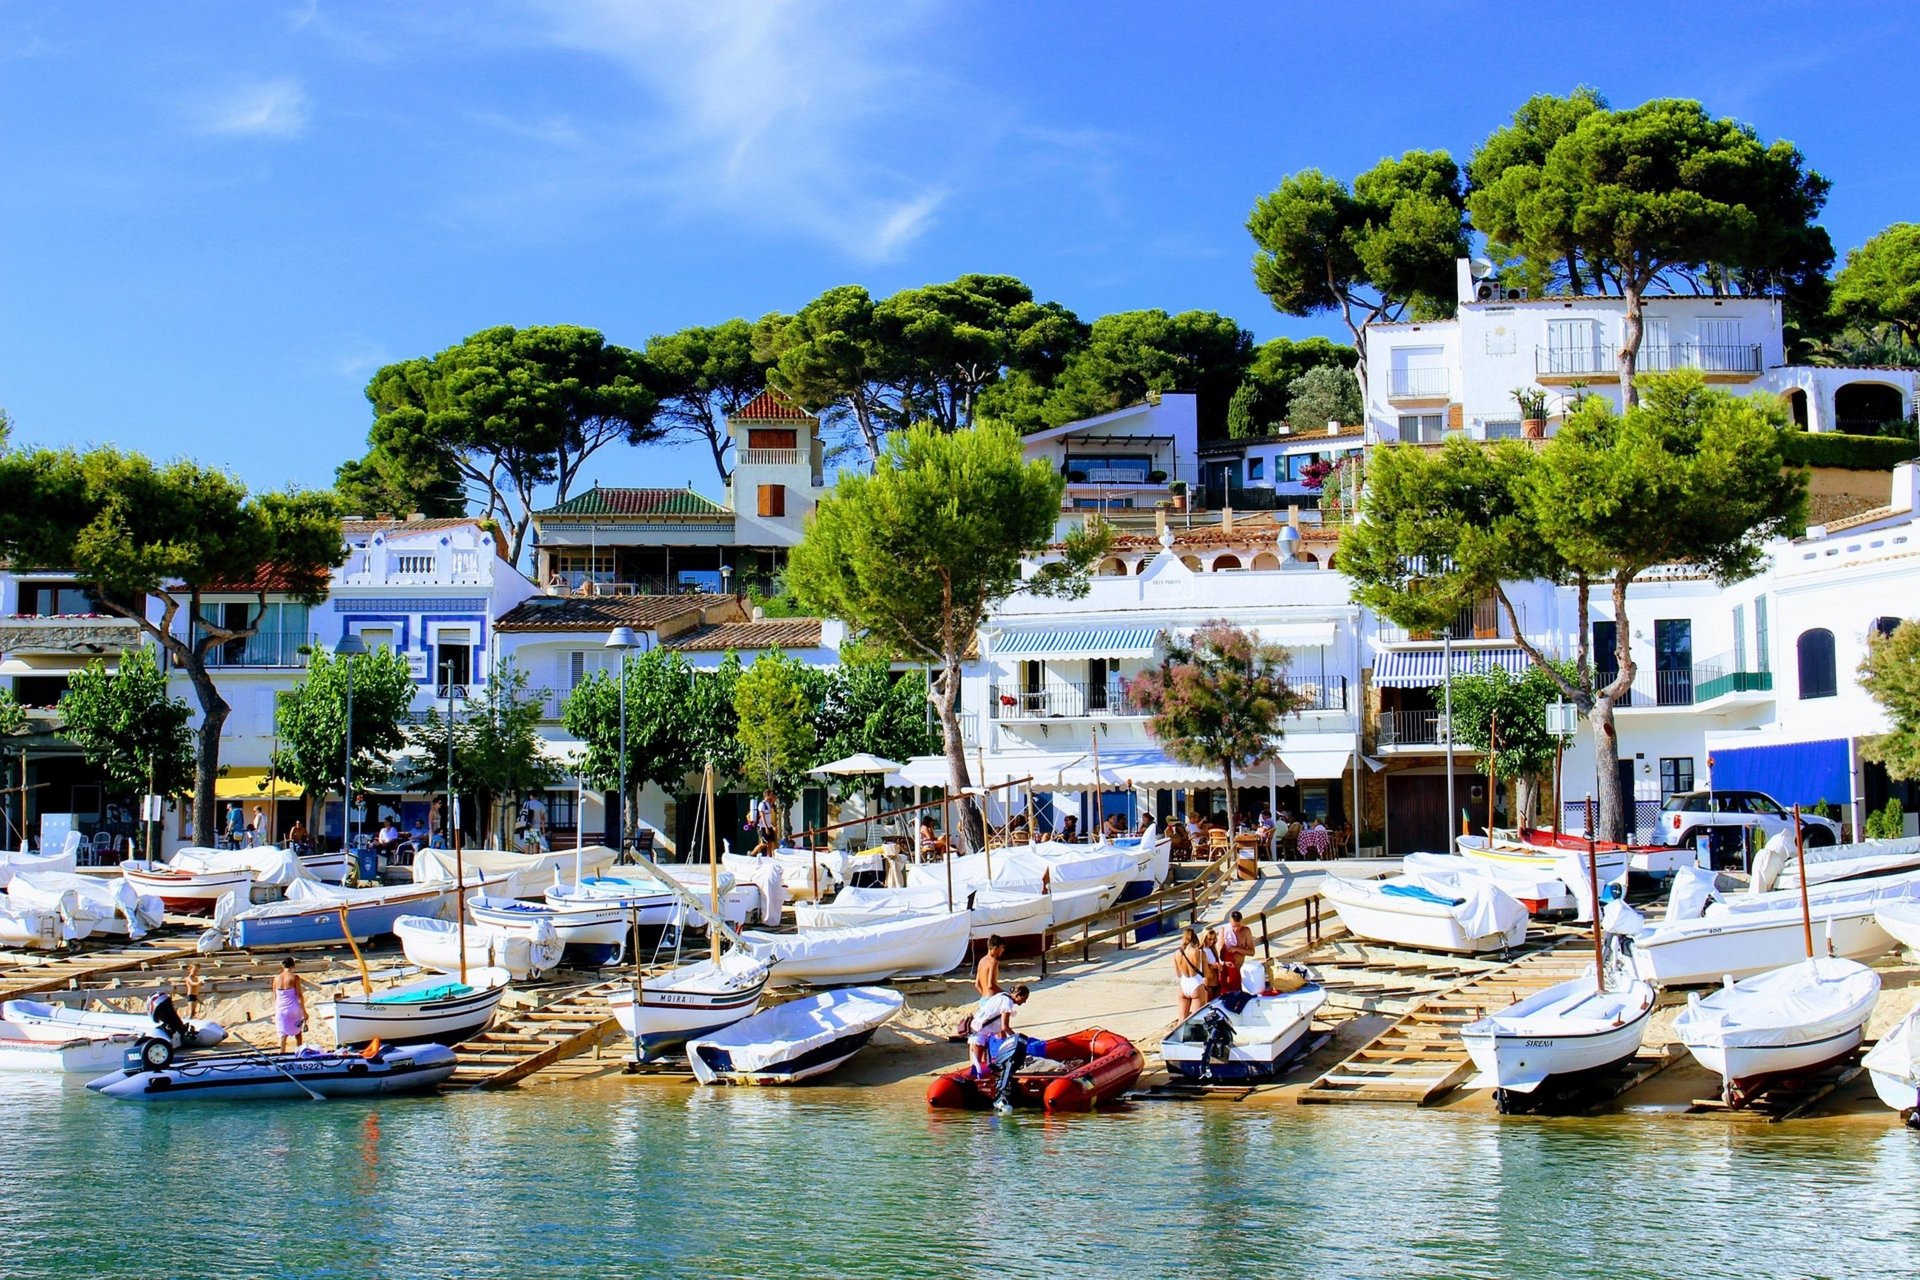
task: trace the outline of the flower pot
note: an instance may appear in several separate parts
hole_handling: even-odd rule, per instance
[[[1176,494],[1171,497],[1172,510],[1177,511],[1186,511],[1186,494]]]
[[[1522,425],[1523,438],[1530,439],[1544,439],[1546,435],[1546,418],[1529,418],[1523,420]]]

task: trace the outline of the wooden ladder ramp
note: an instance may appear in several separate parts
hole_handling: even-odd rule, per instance
[[[444,1087],[450,1089],[511,1087],[540,1072],[577,1076],[597,1073],[606,1067],[596,1052],[618,1025],[608,1010],[607,997],[628,987],[626,981],[605,981],[566,992],[539,1006],[514,1011],[511,1016],[458,1048],[460,1065]],[[583,1062],[578,1061],[591,1052],[595,1056]]]
[[[1458,1032],[1467,1024],[1506,1007],[1528,995],[1577,975],[1592,963],[1589,956],[1576,950],[1557,950],[1569,937],[1556,933],[1521,958],[1477,972],[1468,971],[1452,985],[1419,1000],[1409,1011],[1300,1093],[1301,1103],[1337,1103],[1360,1102],[1426,1105],[1458,1086],[1474,1071]]]

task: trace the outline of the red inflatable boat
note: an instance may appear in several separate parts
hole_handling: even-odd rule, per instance
[[[1049,1112],[1085,1112],[1118,1098],[1134,1085],[1144,1070],[1144,1058],[1128,1039],[1098,1028],[1090,1028],[1046,1041],[1042,1069],[1017,1072],[1014,1078],[1012,1099],[1016,1105],[1042,1107]],[[967,1066],[938,1077],[928,1089],[928,1105],[940,1109],[986,1109],[993,1104],[995,1080],[974,1076]]]

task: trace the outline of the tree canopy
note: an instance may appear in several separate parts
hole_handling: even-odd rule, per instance
[[[1537,783],[1556,761],[1558,742],[1547,730],[1546,706],[1564,697],[1560,683],[1579,679],[1574,664],[1563,661],[1555,664],[1560,680],[1549,669],[1534,665],[1518,677],[1500,666],[1488,664],[1480,670],[1454,675],[1451,680],[1452,733],[1455,743],[1481,754],[1480,770],[1494,777],[1517,781],[1520,802],[1516,809],[1523,820],[1536,810]],[[1559,815],[1554,815],[1553,826],[1560,827]]]
[[[636,352],[607,343],[600,332],[568,324],[517,329],[507,325],[486,329],[437,354],[385,366],[373,375],[366,392],[375,414],[367,458],[343,471],[342,484],[372,486],[371,492],[442,494],[449,475],[457,475],[470,495],[507,532],[509,559],[518,562],[539,493],[551,485],[555,502],[564,501],[587,458],[609,443],[638,444],[658,438],[657,401],[644,359]]]
[[[168,695],[166,675],[152,646],[143,645],[122,652],[115,672],[109,673],[103,658],[72,674],[58,705],[63,723],[61,736],[79,746],[87,761],[120,787],[139,792],[176,797],[193,789],[194,756],[189,707],[185,701]]]
[[[968,786],[968,772],[956,709],[962,662],[989,610],[1017,591],[1053,596],[1085,593],[1087,571],[1110,540],[1104,524],[1074,530],[1049,561],[1024,577],[1022,568],[1052,544],[1065,482],[1045,460],[1025,461],[1019,436],[1008,426],[985,424],[950,435],[923,424],[893,436],[872,475],[842,472],[832,493],[822,499],[789,561],[786,582],[806,607],[845,623],[890,655],[938,667],[930,692],[939,711],[954,791]]]
[[[1470,203],[1474,224],[1491,242],[1523,257],[1536,277],[1558,268],[1626,299],[1629,307],[1617,361],[1623,401],[1633,403],[1645,294],[1659,287],[1745,293],[1822,291],[1833,251],[1824,231],[1812,222],[1823,206],[1829,185],[1789,142],[1762,143],[1751,127],[1728,118],[1713,119],[1695,100],[1660,99],[1618,112],[1576,94],[1573,100],[1537,115],[1532,138],[1494,135],[1494,156],[1481,158]]]
[[[1578,253],[1569,247],[1561,258],[1528,256],[1525,246],[1505,244],[1490,226],[1514,235],[1516,229],[1499,221],[1504,210],[1516,206],[1530,194],[1526,184],[1535,177],[1555,145],[1592,112],[1608,110],[1608,102],[1596,89],[1580,85],[1564,98],[1549,94],[1534,95],[1516,110],[1510,123],[1492,133],[1468,161],[1469,209],[1475,211],[1476,224],[1489,236],[1488,250],[1503,267],[1504,279],[1539,296],[1563,289],[1578,296],[1587,290]]]
[[[1861,750],[1865,758],[1883,764],[1891,776],[1903,779],[1920,779],[1920,621],[1904,620],[1891,634],[1871,639],[1868,652],[1859,669],[1860,685],[1879,703],[1891,722],[1891,732],[1864,741]]]
[[[785,834],[785,813],[806,780],[806,771],[815,764],[817,738],[804,670],[798,662],[779,652],[762,653],[739,675],[733,695],[741,778],[753,789],[772,791],[776,798],[776,842]]]
[[[1895,223],[1850,252],[1833,282],[1832,305],[1841,316],[1864,327],[1892,329],[1907,346],[1920,347],[1920,223]]]
[[[1382,160],[1348,185],[1313,168],[1290,175],[1256,204],[1247,224],[1257,248],[1253,263],[1255,281],[1280,313],[1299,316],[1336,312],[1348,329],[1356,355],[1355,375],[1364,392],[1368,374],[1365,327],[1368,323],[1450,316],[1455,306],[1454,262],[1467,253],[1464,195],[1459,168],[1447,152],[1416,150]]]
[[[278,775],[302,786],[308,795],[310,816],[317,836],[321,800],[344,780],[347,749],[347,682],[351,670],[353,772],[355,789],[378,787],[393,776],[392,757],[409,743],[404,723],[416,690],[406,656],[383,646],[349,658],[337,658],[319,647],[310,652],[308,666],[300,681],[275,699],[275,731],[279,742],[273,762]]]
[[[1149,713],[1148,730],[1174,759],[1195,767],[1217,769],[1224,779],[1229,822],[1234,804],[1234,774],[1277,751],[1284,734],[1284,719],[1300,707],[1303,698],[1288,686],[1284,673],[1290,659],[1286,650],[1219,619],[1196,630],[1190,639],[1172,639],[1159,666],[1134,678],[1128,685],[1128,698]]]
[[[1293,426],[1299,431],[1311,431],[1324,428],[1328,423],[1337,422],[1343,425],[1358,424],[1364,420],[1365,410],[1355,381],[1347,370],[1337,365],[1319,365],[1297,376],[1288,386],[1289,417]]]
[[[1269,434],[1291,416],[1291,387],[1295,380],[1312,369],[1329,366],[1351,372],[1358,355],[1352,347],[1316,336],[1303,339],[1275,338],[1254,348],[1239,388],[1234,392],[1234,402],[1240,406],[1239,428],[1235,428],[1233,408],[1230,404],[1227,435],[1236,439]],[[1302,418],[1303,423],[1311,426],[1311,420]]]
[[[729,456],[732,446],[726,420],[756,397],[768,383],[768,364],[755,354],[752,324],[737,317],[713,326],[694,326],[650,339],[643,350],[653,390],[659,400],[657,423],[664,428],[664,440],[697,440],[708,448],[722,485],[730,480],[732,468]]]
[[[42,450],[0,453],[0,551],[19,569],[70,569],[107,611],[134,620],[191,682],[203,716],[196,735],[195,831],[215,830],[214,782],[218,772],[221,735],[229,709],[208,672],[207,657],[214,646],[253,635],[271,590],[306,604],[325,599],[329,570],[347,555],[331,494],[298,491],[252,494],[232,475],[182,460],[162,465],[109,446],[86,451]],[[245,626],[236,627],[204,617],[200,599],[208,589],[254,598]]]
[[[415,789],[463,795],[469,797],[483,843],[506,845],[507,841],[495,833],[511,830],[512,816],[501,817],[505,806],[554,785],[562,770],[541,751],[540,725],[546,689],[531,689],[527,674],[509,661],[501,664],[450,725],[438,706],[429,710],[424,723],[408,732],[409,740],[422,751],[409,784]],[[448,775],[449,735],[451,741],[451,780]],[[359,702],[356,684],[356,714]]]

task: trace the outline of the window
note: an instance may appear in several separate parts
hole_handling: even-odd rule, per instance
[[[1522,422],[1519,418],[1483,419],[1483,431],[1485,439],[1491,441],[1522,438]]]
[[[1416,415],[1398,415],[1398,438],[1400,442],[1429,444],[1440,443],[1443,437],[1443,414],[1420,414]]]
[[[444,697],[447,685],[464,686],[474,682],[472,633],[464,629],[443,629],[437,635],[433,678]]]
[[[1449,394],[1449,378],[1443,347],[1393,348],[1390,359],[1389,396],[1399,398],[1443,398]],[[1318,424],[1303,424],[1311,427]]]
[[[1901,618],[1884,616],[1875,619],[1872,625],[1870,639],[1884,638],[1892,635],[1902,622]]]
[[[1069,481],[1077,483],[1146,483],[1150,472],[1154,469],[1150,455],[1116,454],[1069,454],[1065,465]]]
[[[1658,706],[1689,705],[1693,702],[1691,626],[1690,620],[1658,619],[1655,623],[1656,695]]]
[[[1251,458],[1248,462],[1247,477],[1249,481],[1258,481],[1264,479],[1265,460],[1261,458]]]
[[[785,450],[793,450],[797,448],[797,433],[794,429],[748,428],[747,448],[752,449]]]
[[[1691,792],[1694,786],[1694,762],[1692,757],[1661,757],[1660,762],[1660,776],[1663,801],[1678,793]]]
[[[1590,319],[1556,320],[1547,322],[1547,344],[1544,373],[1557,374],[1592,374],[1609,372],[1608,363],[1599,343],[1597,323]]]
[[[379,627],[375,628],[363,628],[357,633],[369,651],[385,649],[390,650],[395,647],[395,630],[391,627]]]
[[[56,707],[68,688],[68,677],[64,675],[51,676],[15,676],[13,690],[16,699],[21,706],[32,709],[50,709]]]
[[[1753,364],[1751,352],[1741,345],[1741,328],[1738,320],[1702,318],[1697,321],[1698,341],[1693,353],[1695,367],[1709,371],[1745,371]]]
[[[18,615],[25,617],[43,617],[100,613],[101,609],[88,591],[71,583],[43,583],[21,582],[19,589]]]
[[[785,516],[785,485],[760,485],[758,489],[758,513],[761,517],[778,518]]]
[[[1745,629],[1745,610],[1743,605],[1736,605],[1732,612],[1733,652],[1733,667],[1736,672],[1747,672],[1747,641]]]
[[[1592,624],[1592,661],[1599,683],[1608,683],[1617,676],[1618,666],[1616,654],[1617,634],[1616,624],[1611,620],[1594,620]]]
[[[1757,665],[1757,671],[1763,673],[1770,672],[1770,634],[1767,601],[1765,597],[1757,597],[1754,603],[1755,621],[1755,654]]]
[[[1837,680],[1834,638],[1832,632],[1822,627],[1802,632],[1797,642],[1799,697],[1804,700],[1837,696]]]
[[[1639,368],[1655,372],[1666,372],[1673,368],[1669,319],[1658,317],[1646,317],[1643,321],[1643,329],[1641,345],[1637,354],[1637,364]]]

